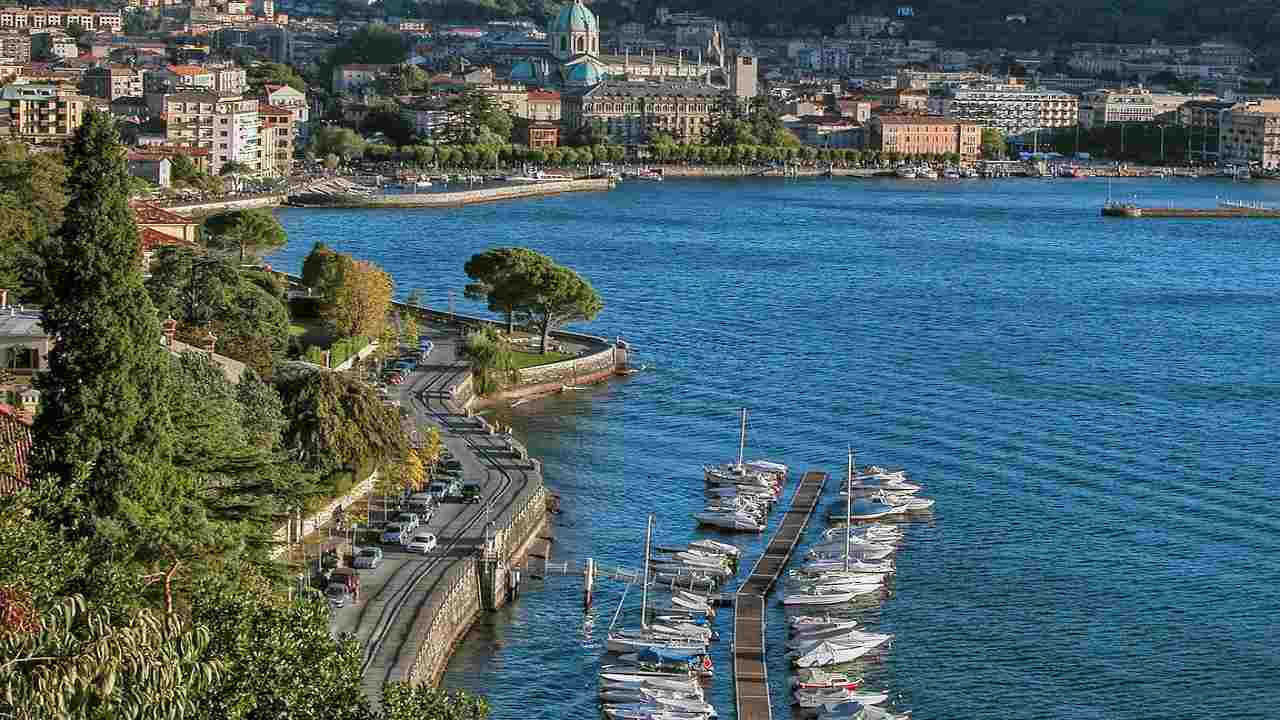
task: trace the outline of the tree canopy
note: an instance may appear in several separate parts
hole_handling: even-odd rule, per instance
[[[215,214],[205,220],[203,226],[211,248],[223,250],[236,250],[239,254],[239,262],[243,265],[247,250],[268,251],[283,247],[287,242],[287,235],[277,219],[270,211],[258,209],[228,211]]]
[[[441,135],[447,143],[463,145],[505,145],[510,141],[513,125],[512,115],[493,96],[478,90],[469,89],[451,99],[448,104],[449,120]]]
[[[594,319],[603,307],[603,302],[590,283],[573,270],[557,264],[549,257],[525,248],[500,248],[473,255],[465,267],[467,274],[475,280],[466,290],[469,297],[488,299],[491,309],[507,313],[509,320],[519,313],[540,331],[541,351],[547,353],[550,331],[567,323]]]

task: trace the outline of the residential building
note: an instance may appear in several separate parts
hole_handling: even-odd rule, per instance
[[[1084,93],[1079,104],[1079,123],[1085,130],[1119,122],[1151,122],[1157,113],[1150,91],[1136,90],[1122,91],[1106,89]]]
[[[382,64],[349,64],[335,67],[333,71],[332,84],[335,93],[352,93],[367,85],[371,84],[380,77],[393,71],[398,66]]]
[[[251,173],[261,170],[261,157],[262,151],[258,110],[259,103],[256,98],[229,97],[220,99],[215,105],[215,135],[212,147],[212,171],[216,173],[227,163],[235,162],[245,166]]]
[[[276,107],[287,108],[291,111],[295,138],[303,143],[309,138],[311,133],[310,110],[306,93],[287,85],[268,84],[263,87],[263,98],[266,103]]]
[[[554,147],[559,145],[562,114],[562,99],[560,93],[555,91],[529,91],[527,97],[527,116],[517,120],[516,130],[518,136],[517,141],[531,148]]]
[[[414,127],[415,134],[429,140],[448,126],[451,116],[443,100],[429,100],[401,106],[401,116]]]
[[[198,65],[169,65],[148,75],[146,84],[151,92],[196,92],[215,91],[217,83],[215,71]]]
[[[1085,128],[1099,127],[1118,122],[1151,122],[1159,119],[1177,123],[1179,110],[1186,103],[1192,101],[1217,100],[1214,95],[1189,95],[1154,93],[1144,87],[1116,90],[1107,89],[1084,93],[1080,103],[1080,125]]]
[[[31,32],[30,39],[31,47],[30,52],[33,57],[45,60],[72,59],[79,57],[79,50],[75,40],[63,31],[55,29],[49,29],[38,32]]]
[[[108,65],[95,66],[87,69],[81,79],[80,88],[84,94],[113,101],[122,97],[142,97],[144,93],[144,70],[122,65]]]
[[[0,497],[18,492],[29,485],[27,477],[33,440],[31,429],[31,419],[35,409],[28,413],[25,408],[19,409],[4,403],[0,403],[0,446],[8,457],[7,467],[0,468]],[[27,387],[28,392],[37,392]]]
[[[929,97],[927,92],[903,89],[891,89],[868,94],[867,99],[874,102],[878,102],[882,109],[887,110],[909,112],[924,112],[928,111]]]
[[[729,60],[729,66],[726,71],[728,75],[729,92],[734,97],[740,100],[754,98],[759,92],[758,80],[759,72],[757,58],[746,54],[733,54]]]
[[[123,23],[121,11],[104,12],[81,9],[71,10],[60,10],[49,7],[6,7],[0,9],[0,28],[64,28],[75,24],[86,30],[110,30],[117,33],[121,30]]]
[[[981,151],[981,126],[974,122],[934,116],[906,115],[876,115],[869,120],[866,142],[869,149],[881,152],[896,152],[902,155],[935,155],[955,153],[963,157],[976,157]]]
[[[167,188],[171,186],[171,170],[172,164],[167,154],[161,153],[150,153],[138,151],[130,151],[127,156],[127,165],[130,175],[141,178],[160,188]]]
[[[48,355],[52,348],[52,341],[41,326],[42,315],[38,309],[28,309],[7,304],[7,291],[0,290],[0,297],[5,298],[5,304],[0,307],[0,364],[16,376],[29,376],[48,368]]]
[[[209,171],[216,174],[227,162],[237,162],[256,172],[260,167],[260,150],[258,108],[258,99],[235,96],[226,97],[210,92],[182,92],[164,96],[163,116],[166,121],[166,139],[169,143],[210,149]]]
[[[665,133],[682,142],[696,143],[701,142],[721,97],[721,89],[699,84],[671,82],[623,82],[607,80],[590,87],[570,91],[562,95],[563,126],[569,133],[590,124],[597,124],[604,129],[614,143],[629,145],[642,144],[652,134]]]
[[[30,36],[24,31],[6,30],[8,31],[0,31],[0,60],[20,64],[31,62],[32,49]]]
[[[295,131],[293,125],[293,113],[290,108],[275,106],[259,102],[258,111],[260,126],[260,136],[261,156],[260,171],[265,174],[287,177],[291,173],[294,159],[294,145]]]
[[[69,93],[65,87],[46,84],[8,85],[0,93],[0,139],[19,139],[30,142],[61,142],[69,139],[82,123],[85,110],[90,106],[91,99],[83,95]]]
[[[1220,133],[1220,159],[1223,163],[1245,165],[1268,170],[1280,170],[1280,99],[1239,105],[1222,114]]]
[[[136,201],[129,203],[134,212],[141,242],[142,255],[140,259],[144,273],[148,272],[155,254],[160,247],[170,246],[194,248],[198,247],[197,232],[199,225],[195,221],[152,204]]]
[[[1179,112],[1179,123],[1188,130],[1189,139],[1188,150],[1189,157],[1196,162],[1214,164],[1219,161],[1220,133],[1224,115],[1238,104],[1233,101],[1190,101],[1183,105]]]
[[[943,114],[949,117],[975,121],[985,127],[998,128],[1010,137],[1034,130],[1075,126],[1079,120],[1079,98],[1073,94],[1049,90],[1030,90],[1020,86],[992,86],[951,89],[944,97],[942,105]]]

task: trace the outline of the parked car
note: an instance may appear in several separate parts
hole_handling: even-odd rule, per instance
[[[481,483],[475,480],[464,482],[460,493],[464,503],[479,503],[482,498]]]
[[[397,523],[390,523],[385,527],[381,536],[381,542],[388,544],[402,544],[410,532]]]
[[[428,489],[428,494],[438,500],[443,499],[447,492],[448,487],[448,483],[443,481],[436,481],[431,483]]]
[[[432,552],[436,549],[438,542],[434,534],[430,533],[418,533],[409,542],[405,544],[405,549],[409,552],[425,554]]]
[[[460,471],[463,469],[460,461],[455,458],[449,458],[444,461],[442,465],[444,470],[448,471],[453,470]]]
[[[325,589],[325,595],[332,607],[339,608],[344,607],[351,599],[351,595],[344,584],[335,582],[331,582]]]
[[[416,513],[408,512],[402,512],[395,518],[395,522],[397,523],[408,532],[412,532],[417,529],[420,523],[420,518]]]
[[[364,547],[355,556],[353,560],[353,567],[360,569],[376,569],[384,557],[381,548],[375,547]]]
[[[413,512],[418,514],[423,524],[429,522],[432,515],[432,511],[435,501],[428,491],[411,495],[406,504],[410,512]]]

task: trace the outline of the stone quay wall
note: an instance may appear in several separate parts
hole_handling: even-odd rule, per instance
[[[365,196],[336,196],[316,194],[302,194],[289,196],[289,204],[302,207],[331,208],[411,208],[454,207],[482,203],[553,195],[572,192],[607,191],[615,185],[613,181],[601,178],[544,182],[453,192],[423,193]]]
[[[418,654],[406,677],[398,678],[413,683],[435,685],[442,674],[454,649],[463,639],[482,610],[480,583],[479,559],[473,556],[465,558],[454,564],[431,595],[427,605],[417,614],[409,637],[422,639]]]

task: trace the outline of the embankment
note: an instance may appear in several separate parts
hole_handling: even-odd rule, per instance
[[[417,208],[450,207],[552,195],[575,192],[606,191],[614,187],[614,182],[603,178],[560,181],[554,181],[452,192],[362,196],[350,195],[334,195],[318,193],[304,193],[290,196],[288,202],[292,206],[319,208]]]
[[[224,211],[273,207],[281,205],[286,199],[284,195],[276,194],[267,194],[203,203],[181,204],[164,206],[169,210],[175,213],[186,216],[201,216]]]

